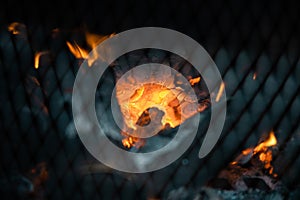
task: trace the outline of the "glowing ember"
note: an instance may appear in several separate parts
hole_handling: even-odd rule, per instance
[[[190,79],[189,81],[192,86],[200,82],[201,78],[202,77],[198,77],[196,78]]]
[[[220,99],[225,88],[225,85],[223,81],[220,85],[220,87],[218,93],[216,97],[216,100],[214,101],[219,102]]]
[[[247,155],[253,152],[253,149],[251,148],[249,148],[242,151],[243,156],[244,155]]]
[[[131,96],[130,101],[128,106],[130,111],[130,116],[133,122],[137,122],[139,118],[146,109],[153,107],[157,107],[165,112],[165,117],[163,117],[161,121],[163,126],[168,124],[173,128],[177,126],[181,123],[181,117],[180,106],[179,101],[171,90],[161,85],[155,84],[145,84],[140,88]],[[130,128],[136,129],[135,124],[130,124]]]
[[[253,75],[253,80],[256,80],[257,76],[256,71]]]
[[[167,128],[174,128],[178,126],[186,120],[191,117],[207,108],[207,104],[199,105],[197,97],[192,94],[193,89],[190,82],[186,80],[183,76],[181,77],[171,74],[176,72],[167,71],[161,72],[166,76],[157,78],[157,70],[167,70],[163,68],[150,68],[137,69],[137,71],[128,72],[119,79],[116,88],[116,95],[122,116],[123,124],[122,130],[125,132],[121,134],[126,138],[123,141],[123,145],[128,148],[132,147],[139,140],[136,138],[145,138],[150,137]],[[200,76],[192,81],[194,83],[200,81]],[[187,86],[191,89],[182,89]]]
[[[148,124],[150,119],[156,119],[152,123],[156,125],[154,130],[157,132],[167,127],[171,127],[173,128],[179,125],[186,119],[190,117],[195,114],[199,110],[190,110],[186,112],[182,112],[182,108],[188,110],[188,103],[179,104],[183,100],[178,97],[174,91],[164,86],[159,84],[152,83],[150,84],[144,84],[139,88],[131,95],[128,103],[124,103],[120,104],[121,108],[126,124],[129,129],[127,129],[130,133],[130,129],[137,134],[141,131],[141,126]]]
[[[139,148],[144,145],[144,141],[142,139],[129,136],[130,137],[123,138],[122,141],[123,146],[127,148],[130,148],[134,146],[134,147]]]
[[[8,27],[8,31],[12,33],[14,35],[25,34],[24,31],[26,27],[25,25],[17,22],[15,22],[11,23]]]
[[[48,53],[49,52],[45,51],[43,52],[39,52],[35,54],[34,65],[35,69],[38,69],[39,67],[39,65],[40,57]]]

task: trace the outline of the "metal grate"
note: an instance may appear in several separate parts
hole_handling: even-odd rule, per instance
[[[103,199],[164,197],[171,190],[182,186],[198,188],[203,185],[223,168],[244,148],[255,145],[262,136],[273,129],[278,139],[279,151],[273,162],[280,179],[292,189],[299,189],[300,143],[300,100],[299,96],[300,88],[300,48],[299,5],[286,2],[268,1],[263,3],[254,1],[244,2],[235,1],[225,2],[201,1],[179,2],[119,2],[115,1],[86,3],[79,2],[55,2],[39,3],[32,6],[25,3],[4,2],[0,9],[0,84],[1,120],[0,192],[8,199],[15,195],[19,197],[54,199]],[[225,83],[227,95],[229,97],[226,123],[220,140],[215,148],[206,158],[199,160],[197,156],[201,140],[200,136],[182,157],[170,166],[155,172],[143,174],[130,174],[118,172],[97,163],[87,152],[74,132],[70,101],[74,79],[81,60],[76,59],[69,51],[65,41],[75,41],[84,46],[83,34],[84,30],[101,34],[108,34],[142,26],[159,26],[177,30],[195,39],[209,52],[219,68]],[[19,28],[20,34],[13,35],[7,28],[14,21],[20,22]],[[34,69],[34,54],[41,51],[46,52],[40,59],[39,69]]]

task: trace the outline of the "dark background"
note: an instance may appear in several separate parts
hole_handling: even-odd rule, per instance
[[[190,188],[199,188],[212,178],[246,147],[255,146],[261,137],[273,129],[278,139],[278,153],[274,158],[274,166],[279,179],[292,190],[299,190],[300,142],[299,117],[300,105],[299,91],[300,85],[299,47],[300,43],[299,3],[290,1],[134,1],[44,1],[40,2],[18,1],[0,1],[0,69],[1,105],[0,126],[1,134],[0,179],[1,189],[4,199],[10,199],[15,196],[25,198],[30,193],[29,198],[63,199],[120,198],[137,198],[164,197],[172,190],[184,186]],[[72,119],[69,100],[71,88],[79,62],[71,54],[65,44],[66,40],[80,40],[83,30],[104,35],[144,26],[157,26],[177,30],[193,38],[207,50],[216,63],[225,82],[227,95],[229,100],[226,123],[220,141],[206,159],[199,160],[197,156],[200,141],[195,141],[194,145],[178,161],[166,168],[155,172],[137,175],[118,172],[100,165],[95,166],[94,174],[80,168],[98,163],[87,153],[77,136],[70,137],[65,133]],[[7,27],[11,22],[20,22],[26,26],[26,39],[17,37],[8,32]],[[44,58],[39,70],[34,70],[34,52],[49,50],[52,56]],[[46,115],[37,102],[43,102],[49,111]],[[45,176],[44,167],[47,172],[47,181],[41,181],[41,174]],[[39,100],[32,99],[30,91],[34,91]],[[42,84],[37,87],[32,78],[36,78]],[[55,27],[61,31],[58,35],[52,34]],[[257,79],[253,80],[253,73],[257,73]],[[44,95],[43,90],[49,91]],[[31,171],[35,169],[43,172]]]

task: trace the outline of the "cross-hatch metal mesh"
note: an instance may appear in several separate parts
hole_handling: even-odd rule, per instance
[[[256,145],[262,135],[274,130],[278,141],[279,153],[275,155],[273,164],[280,180],[290,187],[299,187],[300,145],[299,113],[300,105],[299,91],[300,69],[299,57],[300,53],[299,6],[295,4],[282,3],[271,1],[262,3],[253,1],[245,2],[236,1],[226,2],[196,1],[152,2],[100,2],[86,3],[76,2],[39,3],[32,6],[22,3],[7,2],[1,3],[0,14],[0,52],[1,146],[0,191],[8,200],[14,196],[27,196],[27,192],[34,191],[29,198],[64,199],[99,199],[164,197],[170,190],[183,186],[199,188],[227,165],[244,148]],[[181,158],[171,165],[159,171],[143,174],[128,174],[115,171],[95,161],[84,148],[72,126],[71,95],[75,76],[81,61],[72,56],[65,42],[79,39],[81,30],[87,30],[101,34],[107,34],[144,26],[158,26],[177,30],[195,39],[208,51],[218,66],[225,83],[228,100],[228,109],[226,123],[220,140],[209,156],[200,160],[197,156],[201,142],[197,140]],[[14,35],[7,29],[8,25],[15,21],[22,23],[27,27],[21,27],[22,34]],[[43,51],[47,52],[40,60],[39,69],[34,69],[34,54]]]

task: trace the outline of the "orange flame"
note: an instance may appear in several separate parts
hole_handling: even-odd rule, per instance
[[[109,35],[101,35],[93,34],[88,32],[87,31],[85,35],[86,37],[86,41],[89,47],[92,49],[96,48],[99,44],[105,40],[114,36],[116,34],[114,33],[113,33]],[[104,59],[100,57],[102,56],[100,55],[99,55],[97,51],[92,51],[92,52],[88,60],[87,59],[88,65],[88,66],[92,66],[93,63],[99,58]]]
[[[255,153],[259,153],[257,152],[263,151],[267,149],[267,147],[275,146],[277,144],[277,140],[275,136],[273,131],[271,131],[267,140],[261,143],[257,146],[255,147],[254,152]]]
[[[273,174],[273,166],[271,165],[272,157],[272,150],[269,150],[268,147],[271,147],[276,145],[277,144],[277,140],[275,136],[273,131],[271,131],[269,136],[267,140],[259,144],[254,150],[254,154],[259,153],[259,158],[264,164],[265,169],[267,169],[269,170],[269,174]],[[274,176],[277,176],[275,173]]]
[[[75,57],[77,59],[86,59],[88,56],[88,51],[80,47],[79,46],[75,41],[74,44],[71,44],[71,43],[67,41],[66,43],[68,47],[71,52]]]
[[[225,85],[223,81],[220,85],[218,93],[216,97],[216,100],[214,101],[219,102],[220,99],[225,88]]]
[[[277,144],[277,140],[273,131],[271,131],[266,141],[262,142],[255,147],[253,148],[249,148],[242,151],[242,155],[245,156],[251,156],[251,157],[257,154],[259,159],[263,164],[265,169],[268,170],[269,174],[273,175],[275,178],[277,175],[278,174],[274,174],[273,171],[273,167],[271,163],[273,158],[272,155],[272,150],[269,148],[274,146]],[[235,165],[239,163],[240,162],[236,160],[230,163],[231,165]]]
[[[124,147],[128,148],[128,149],[132,147],[141,148],[139,147],[143,146],[143,141],[142,139],[130,136],[129,137],[122,139],[122,143]]]
[[[89,47],[91,47],[93,50],[98,45],[105,40],[114,36],[116,34],[114,33],[113,33],[109,35],[99,35],[87,32],[86,31],[85,38],[86,36],[86,41]]]
[[[201,78],[202,77],[195,77],[197,78],[193,78],[189,80],[189,81],[192,86],[200,82]]]
[[[38,69],[39,67],[39,65],[40,57],[48,53],[47,51],[42,51],[44,52],[38,52],[35,54],[34,65],[35,69]]]
[[[89,51],[81,47],[75,42],[72,44],[69,42],[67,42],[67,45],[72,54],[74,55],[76,59],[87,59],[88,66],[91,67],[93,64],[100,56],[97,52],[98,51],[92,51],[92,52],[89,56]],[[86,32],[85,36],[87,44],[90,49],[93,49],[97,47],[100,43],[109,38],[115,35],[113,32],[112,34],[105,36],[99,35]]]

